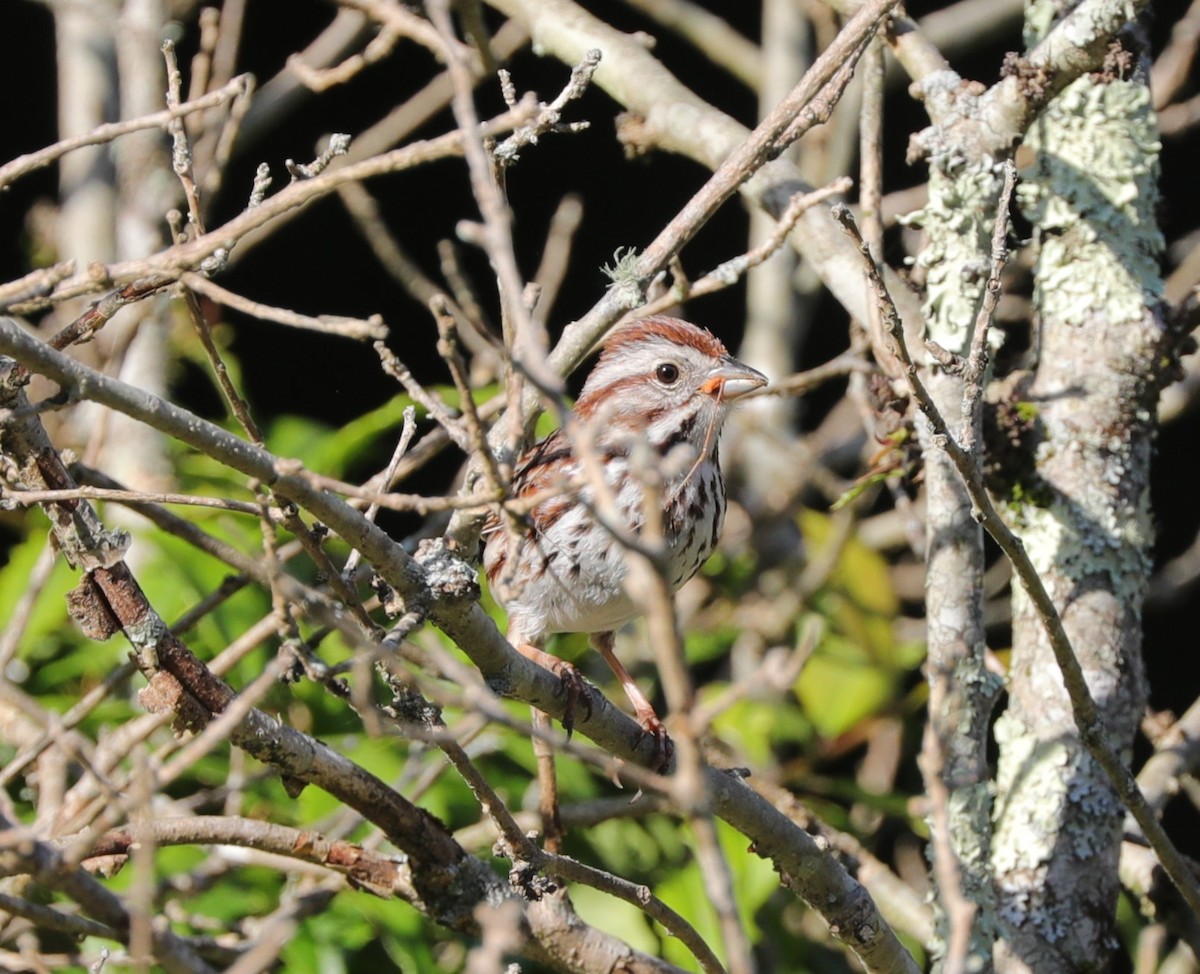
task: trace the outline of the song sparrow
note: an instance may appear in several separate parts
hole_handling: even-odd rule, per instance
[[[662,462],[661,520],[667,580],[673,592],[695,573],[717,545],[727,504],[718,453],[718,436],[732,400],[766,384],[765,376],[731,357],[721,342],[703,328],[677,318],[654,316],[635,321],[610,335],[573,411],[585,429],[615,504],[619,528],[634,536],[643,533],[646,489],[631,460],[637,440],[642,439]],[[561,428],[528,450],[517,465],[512,482],[513,496],[526,497],[574,481],[583,483],[576,493],[558,494],[530,509],[521,534],[514,536],[495,518],[485,528],[484,568],[492,590],[509,614],[508,638],[521,653],[559,675],[569,695],[563,725],[572,730],[575,702],[586,688],[574,667],[540,649],[545,635],[560,632],[585,632],[619,679],[643,728],[668,749],[668,738],[651,704],[614,654],[614,630],[636,615],[635,601],[625,589],[625,550],[596,518],[597,497],[569,436]]]

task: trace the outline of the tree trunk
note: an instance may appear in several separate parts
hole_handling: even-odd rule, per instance
[[[1158,359],[1164,334],[1157,258],[1163,243],[1154,222],[1158,147],[1145,79],[1091,76],[1077,80],[1052,103],[1025,140],[1036,156],[1017,193],[1038,235],[1035,302],[1041,325],[1035,370],[1017,394],[1033,418],[1027,444],[1035,471],[1012,490],[1014,522],[1060,613],[1116,751],[1128,752],[1145,699],[1141,649],[1141,610],[1150,564],[1149,474]],[[996,726],[1000,754],[993,859],[1003,931],[996,958],[998,971],[1047,973],[1103,970],[1115,945],[1113,926],[1123,809],[1103,773],[1081,745],[1058,668],[1035,610],[1019,587],[1014,597],[1009,707]],[[1047,28],[1054,12],[1032,4],[1026,21],[1033,40]]]

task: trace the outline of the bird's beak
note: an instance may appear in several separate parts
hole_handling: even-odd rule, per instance
[[[768,381],[766,376],[754,369],[732,358],[726,358],[710,372],[700,388],[702,392],[725,401],[732,401],[766,385]]]

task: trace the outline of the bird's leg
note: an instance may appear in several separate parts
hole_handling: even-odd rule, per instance
[[[576,703],[582,700],[585,710],[585,719],[590,718],[592,712],[591,701],[585,681],[573,665],[523,640],[510,637],[510,642],[522,655],[553,673],[560,679],[566,700],[562,721],[569,740],[573,732]]]
[[[621,684],[634,709],[636,717],[645,734],[651,736],[655,743],[655,755],[660,759],[658,767],[660,771],[668,766],[675,748],[665,728],[648,699],[616,656],[614,650],[615,635],[612,631],[593,633],[590,638],[591,645],[599,651]]]

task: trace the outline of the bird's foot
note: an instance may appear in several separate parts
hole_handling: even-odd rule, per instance
[[[576,705],[581,702],[584,708],[585,720],[590,719],[593,711],[589,687],[574,665],[542,650],[528,643],[520,642],[514,644],[521,654],[549,671],[560,679],[560,688],[555,696],[565,696],[565,706],[561,722],[567,733],[567,740],[571,738],[575,723]]]
[[[582,676],[574,665],[566,661],[555,659],[554,664],[549,667],[560,680],[560,693],[565,695],[565,706],[561,721],[567,735],[567,741],[571,739],[575,725],[576,705],[582,703],[584,713],[584,720],[590,719],[593,711],[589,688]]]
[[[652,709],[637,712],[637,719],[642,729],[635,746],[640,748],[642,741],[648,738],[653,742],[653,767],[656,773],[663,774],[669,770],[674,758],[675,747],[663,723]]]

